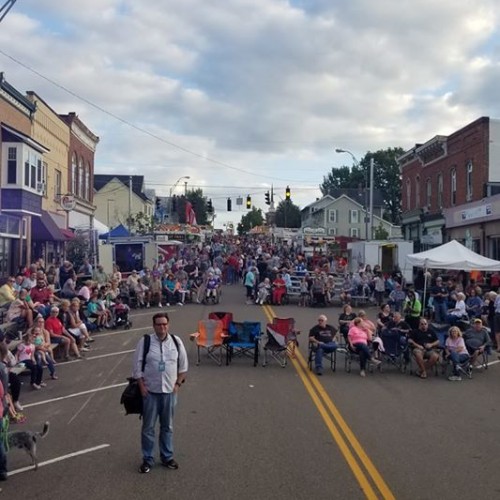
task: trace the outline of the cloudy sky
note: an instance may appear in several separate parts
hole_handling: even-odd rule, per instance
[[[212,199],[217,213],[216,226],[239,220],[245,209],[235,207],[237,198],[250,194],[256,207],[265,208],[264,194],[273,184],[279,201],[289,184],[294,202],[303,207],[320,195],[318,186],[330,168],[351,164],[350,156],[335,154],[335,148],[349,149],[360,159],[367,151],[396,146],[408,148],[437,134],[448,134],[482,115],[500,118],[500,50],[499,11],[496,0],[211,0],[18,0],[0,26],[0,68],[7,80],[19,90],[34,90],[59,113],[74,111],[101,139],[96,156],[96,173],[144,174],[147,185],[166,197],[179,176],[190,176],[189,187],[199,187]],[[233,198],[233,212],[226,213],[226,197]]]

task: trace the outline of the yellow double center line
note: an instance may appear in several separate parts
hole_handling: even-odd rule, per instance
[[[317,378],[311,373],[304,358],[298,349],[295,350],[296,357],[291,359],[291,361],[322,418],[359,484],[367,499],[374,500],[380,498],[390,500],[395,498],[391,491],[351,430]],[[264,304],[263,309],[270,322],[275,315],[270,306]]]

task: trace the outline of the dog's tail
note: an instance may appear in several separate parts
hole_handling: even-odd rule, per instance
[[[49,430],[49,423],[48,421],[44,423],[44,424],[42,432],[37,432],[36,435],[38,437],[43,438],[48,434]]]

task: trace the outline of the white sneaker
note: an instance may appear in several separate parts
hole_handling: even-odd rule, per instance
[[[360,371],[360,376],[363,377],[367,376],[366,375],[365,371],[363,370]]]
[[[178,302],[177,304],[178,306],[182,306],[185,304],[181,302]]]
[[[149,301],[146,305],[146,308],[150,308],[150,304]]]
[[[14,408],[18,411],[23,411],[24,409],[24,407],[18,402],[20,401],[16,401],[15,403],[14,401]]]
[[[170,303],[167,302],[166,305],[166,307],[170,307]]]
[[[87,347],[83,347],[78,350],[85,352],[87,352],[91,350]]]
[[[158,305],[159,308],[162,308],[163,307],[161,303],[161,301]]]

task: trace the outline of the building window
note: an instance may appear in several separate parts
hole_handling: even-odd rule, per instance
[[[466,166],[466,197],[467,201],[471,201],[472,200],[473,192],[473,164],[471,160],[470,159]]]
[[[406,185],[406,194],[407,210],[411,210],[411,181],[408,179],[407,178]]]
[[[17,184],[17,147],[8,147],[7,174],[7,184]]]
[[[30,151],[28,151],[26,155],[26,159],[24,165],[24,186],[31,188],[34,190],[36,189],[37,181],[37,172],[39,168],[41,169],[41,162],[35,154]]]
[[[349,223],[356,224],[360,223],[359,222],[359,210],[349,210]]]
[[[329,210],[329,222],[333,223],[337,223],[337,210],[335,209],[331,210]]]
[[[359,228],[350,228],[350,237],[354,237],[359,238]]]
[[[87,166],[85,173],[85,199],[90,202],[90,163],[88,163]]]
[[[426,205],[429,210],[431,208],[432,196],[432,187],[431,180],[429,179],[427,179],[426,184]]]
[[[84,194],[84,183],[85,179],[84,174],[84,169],[83,160],[81,157],[79,161],[78,178],[78,193],[77,193],[79,197],[83,198]]]
[[[336,236],[337,232],[337,228],[335,227],[331,228],[328,229],[328,234],[331,236]]]
[[[420,178],[421,177],[417,176],[415,182],[415,208],[420,208],[421,204],[420,191]]]
[[[456,190],[457,186],[456,181],[456,170],[454,167],[451,172],[451,204],[453,207],[456,203]]]
[[[77,160],[76,153],[73,153],[72,157],[71,178],[71,194],[76,195],[77,193]]]
[[[60,171],[59,170],[55,170],[54,197],[54,201],[59,202],[62,194],[61,190],[62,188],[62,175]]]
[[[439,209],[443,208],[443,178],[442,174],[439,174],[438,177],[438,207]]]

